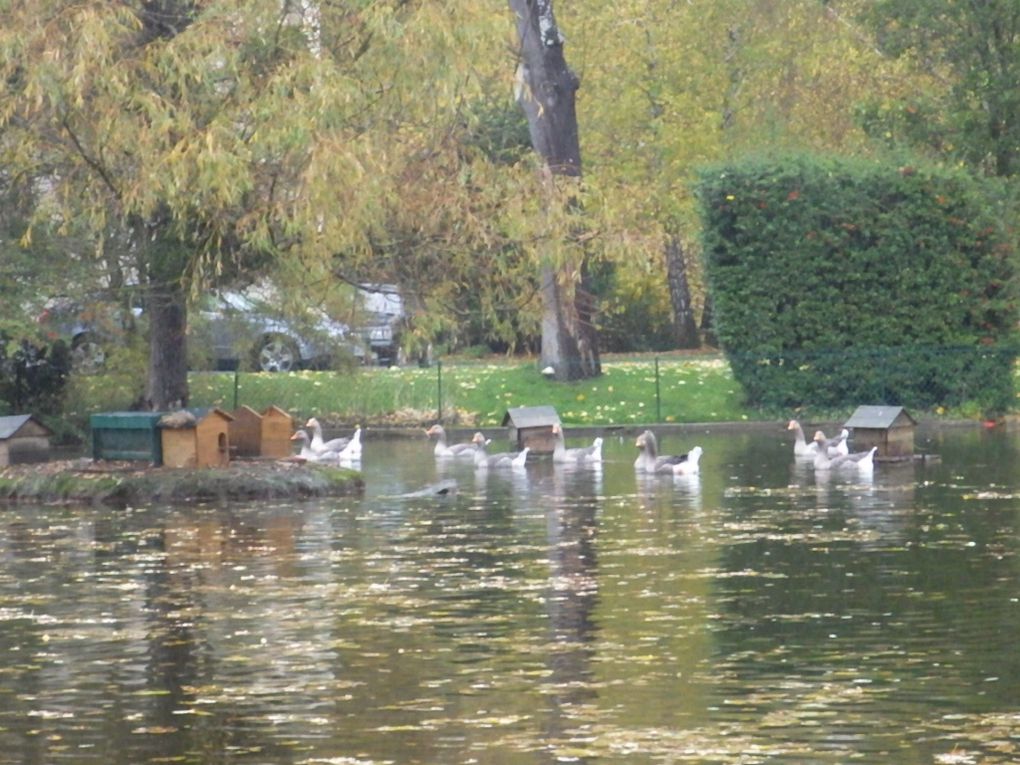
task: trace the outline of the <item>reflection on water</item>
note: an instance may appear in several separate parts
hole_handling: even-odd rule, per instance
[[[470,463],[434,460],[428,440],[365,442],[366,497],[291,504],[133,508],[6,508],[0,519],[0,763],[551,763],[555,762],[744,763],[1009,763],[1020,759],[1020,659],[1013,648],[1020,623],[1017,559],[1020,494],[1017,434],[973,429],[920,434],[920,449],[942,456],[938,462],[877,465],[872,474],[816,474],[810,464],[794,459],[788,433],[778,423],[774,431],[696,434],[705,451],[700,476],[635,475],[633,437],[606,438],[604,467],[567,467],[539,459],[520,469],[475,470]],[[450,496],[407,496],[442,479],[457,482]],[[663,450],[682,451],[689,439],[665,435]]]

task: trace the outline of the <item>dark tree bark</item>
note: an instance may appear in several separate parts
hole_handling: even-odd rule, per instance
[[[187,290],[185,276],[188,266],[190,249],[171,232],[172,224],[165,210],[146,221],[134,220],[132,230],[133,248],[143,255],[138,259],[143,267],[140,275],[146,287],[145,311],[148,321],[149,345],[149,360],[143,406],[152,411],[170,410],[186,406],[188,402],[187,353],[186,333],[187,325]]]
[[[509,0],[510,9],[516,15],[520,45],[519,90],[518,100],[527,118],[533,147],[542,159],[552,176],[580,177],[581,161],[575,101],[579,80],[566,63],[563,51],[563,40],[554,17],[552,0]],[[573,380],[597,376],[601,373],[596,331],[592,321],[593,303],[586,281],[586,270],[583,263],[559,266],[547,262],[541,269],[541,290],[543,307],[541,364],[554,369],[556,380]]]
[[[714,315],[712,295],[710,290],[706,292],[705,301],[702,314],[701,331],[704,343],[712,347],[718,347],[718,341],[714,326]]]
[[[155,411],[178,409],[187,405],[188,401],[186,337],[186,295],[180,285],[152,285],[149,290],[148,307],[150,340],[149,347],[148,384],[145,399],[146,408]]]
[[[187,357],[186,331],[187,323],[187,296],[183,281],[187,263],[186,251],[170,232],[169,215],[165,211],[146,222],[134,221],[135,247],[146,253],[148,289],[146,303],[149,327],[149,360],[144,405],[148,410],[161,411],[185,407],[188,402]],[[139,45],[147,45],[159,39],[170,39],[184,31],[194,20],[195,0],[143,0],[138,10],[141,25]]]
[[[687,273],[687,259],[683,242],[677,234],[670,234],[666,244],[665,254],[668,284],[673,316],[674,340],[677,347],[687,349],[697,348],[701,345],[693,309]]]

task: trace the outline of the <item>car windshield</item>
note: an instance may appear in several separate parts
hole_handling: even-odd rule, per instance
[[[240,293],[232,292],[224,292],[219,294],[219,298],[225,306],[238,311],[253,312],[257,310],[255,303]]]

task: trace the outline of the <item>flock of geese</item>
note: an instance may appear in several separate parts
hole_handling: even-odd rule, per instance
[[[845,428],[836,436],[829,438],[820,430],[816,431],[811,441],[807,441],[801,425],[795,420],[791,420],[786,428],[794,432],[794,455],[799,458],[810,458],[816,470],[838,469],[864,472],[872,469],[874,465],[874,457],[877,446],[865,451],[850,453],[848,443],[849,431]]]
[[[851,453],[848,446],[849,431],[845,428],[837,435],[828,439],[820,429],[809,442],[797,420],[790,420],[787,429],[794,432],[794,453],[796,457],[810,459],[816,470],[839,469],[865,471],[873,469],[875,449]],[[296,459],[307,462],[326,464],[348,464],[360,461],[362,453],[361,428],[357,427],[351,436],[324,440],[320,423],[314,416],[290,438],[300,446]],[[497,467],[519,468],[525,466],[530,450],[528,446],[517,452],[488,453],[489,440],[479,431],[468,442],[448,444],[445,428],[435,423],[424,432],[436,441],[433,449],[434,457],[470,460],[478,468]],[[699,473],[699,463],[703,450],[697,445],[685,454],[659,455],[657,438],[651,430],[645,430],[636,438],[635,445],[639,452],[633,466],[638,473],[653,474],[693,475]],[[552,429],[555,441],[552,457],[554,463],[578,465],[600,465],[603,460],[602,451],[603,439],[597,436],[589,446],[567,448],[562,427],[557,422]]]
[[[448,444],[445,428],[436,423],[426,430],[427,435],[435,439],[434,454],[437,458],[471,459],[476,467],[524,467],[531,448],[526,447],[520,451],[489,454],[487,450],[488,440],[480,433],[475,433],[471,440],[463,443]],[[702,449],[698,445],[684,455],[659,455],[656,437],[649,429],[637,437],[635,444],[639,451],[639,455],[634,464],[635,470],[641,473],[668,473],[676,475],[690,475],[698,473]],[[603,458],[602,451],[603,439],[597,436],[589,446],[567,448],[562,427],[557,423],[551,427],[555,440],[552,458],[554,463],[573,465],[601,465]]]
[[[323,437],[321,425],[317,419],[313,417],[306,422],[305,429],[299,429],[291,436],[291,440],[298,443],[299,451],[296,456],[300,461],[323,464],[338,464],[345,465],[360,461],[362,455],[361,428],[357,427],[350,437],[337,438],[326,441]]]

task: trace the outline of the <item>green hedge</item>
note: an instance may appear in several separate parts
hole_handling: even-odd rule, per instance
[[[706,270],[715,305],[715,331],[753,405],[785,407],[807,405],[834,407],[887,402],[925,409],[977,401],[988,413],[1002,411],[1012,406],[1016,311],[1013,252],[1003,232],[988,188],[963,173],[802,156],[712,168],[700,175],[697,191],[703,214]]]

